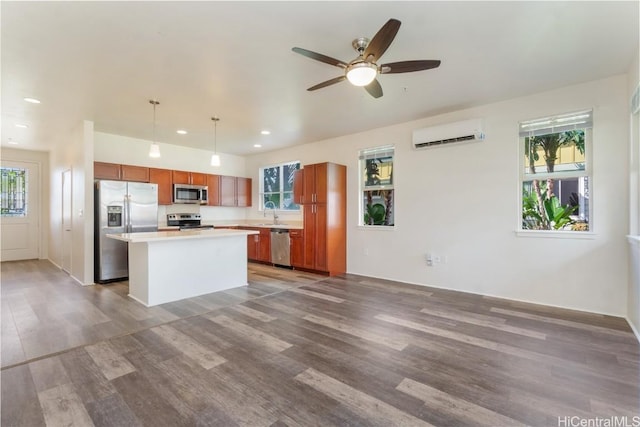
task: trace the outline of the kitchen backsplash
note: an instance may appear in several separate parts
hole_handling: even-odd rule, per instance
[[[175,204],[171,205],[162,205],[158,207],[158,220],[159,226],[166,226],[166,215],[173,213],[198,213],[201,215],[202,221],[235,220],[245,220],[248,209],[244,209],[235,207],[213,207],[188,204]]]

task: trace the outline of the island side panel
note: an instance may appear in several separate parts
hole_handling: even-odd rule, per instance
[[[149,296],[149,266],[148,247],[147,243],[136,243],[128,242],[129,271],[129,296],[141,303],[148,306]]]
[[[246,235],[231,235],[226,237],[177,240],[165,240],[134,243],[129,246],[146,245],[146,263],[147,276],[145,281],[144,273],[139,276],[146,283],[148,299],[141,301],[149,306],[166,303],[200,295],[247,285],[247,254]],[[131,258],[130,262],[143,265],[145,261]],[[138,255],[138,251],[134,249],[133,256]],[[130,290],[133,278],[130,276]],[[140,255],[144,256],[144,251],[140,250]]]

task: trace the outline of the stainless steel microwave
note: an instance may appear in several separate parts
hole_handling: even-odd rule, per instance
[[[190,204],[197,204],[206,205],[208,202],[208,186],[180,184],[174,184],[173,203]]]

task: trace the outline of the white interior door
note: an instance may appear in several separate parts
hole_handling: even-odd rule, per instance
[[[70,274],[71,270],[72,248],[72,170],[65,170],[62,175],[62,266],[61,264],[62,270]]]
[[[1,177],[0,181],[1,229],[1,246],[0,261],[9,261],[39,258],[39,231],[40,227],[39,186],[39,165],[35,163],[3,160],[0,167]]]

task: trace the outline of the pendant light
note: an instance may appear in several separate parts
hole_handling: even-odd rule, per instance
[[[220,166],[221,162],[220,161],[220,157],[217,153],[217,124],[220,119],[215,116],[210,119],[214,122],[214,153],[211,157],[211,166],[215,166],[216,167]]]
[[[149,100],[149,103],[153,105],[153,138],[152,143],[150,146],[149,157],[156,158],[161,158],[160,148],[156,140],[156,106],[159,105],[159,102],[155,100]]]

